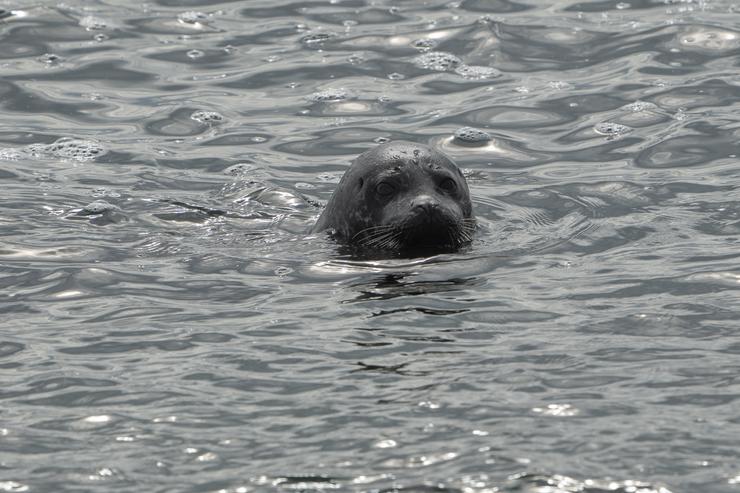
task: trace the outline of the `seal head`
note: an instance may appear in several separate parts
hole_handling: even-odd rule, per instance
[[[358,156],[344,175],[312,231],[331,230],[336,239],[365,250],[393,251],[402,253],[417,250],[452,251],[470,242],[475,225],[468,186],[462,173],[452,160],[443,154],[425,145],[401,141],[396,141],[380,145]]]

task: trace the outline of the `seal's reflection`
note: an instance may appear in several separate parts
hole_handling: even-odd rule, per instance
[[[342,301],[345,303],[352,303],[373,300],[388,300],[400,297],[423,295],[437,293],[458,291],[481,284],[483,282],[476,277],[462,278],[454,278],[434,280],[423,280],[413,281],[407,279],[416,274],[411,272],[397,272],[375,277],[364,282],[352,285],[353,290],[359,293],[353,298]],[[426,308],[413,308],[421,312],[434,315],[444,315],[465,312],[467,309],[449,310]]]

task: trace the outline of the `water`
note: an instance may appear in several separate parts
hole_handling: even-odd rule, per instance
[[[396,2],[381,0],[252,1],[156,0],[147,3],[112,0],[0,2],[0,181],[2,185],[0,264],[0,491],[286,492],[290,491],[603,492],[737,492],[740,488],[740,368],[739,247],[740,12],[734,1],[441,0]],[[307,233],[351,158],[388,138],[431,144],[449,154],[466,171],[480,227],[470,248],[430,258],[365,261],[345,256],[329,238]]]

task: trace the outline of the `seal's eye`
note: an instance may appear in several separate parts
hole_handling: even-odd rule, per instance
[[[387,182],[381,182],[376,186],[375,190],[377,194],[383,197],[387,197],[391,195],[395,192],[395,187]]]
[[[440,182],[439,187],[443,190],[447,192],[452,192],[456,190],[457,188],[457,184],[453,179],[449,178],[446,178]]]

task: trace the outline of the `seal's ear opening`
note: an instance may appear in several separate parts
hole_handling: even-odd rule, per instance
[[[364,185],[364,179],[362,178],[360,178],[358,182],[358,189],[362,189],[363,185]]]

